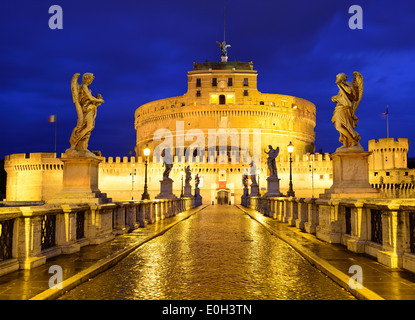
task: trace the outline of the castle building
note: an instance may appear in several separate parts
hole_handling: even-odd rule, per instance
[[[188,72],[188,88],[184,95],[148,102],[135,110],[136,157],[97,157],[103,161],[99,165],[99,189],[115,201],[140,199],[144,189],[144,148],[149,147],[152,151],[148,166],[148,191],[152,200],[160,193],[160,181],[163,177],[163,160],[160,152],[168,146],[173,158],[173,166],[169,177],[174,180],[173,191],[178,197],[182,192],[184,167],[190,165],[193,179],[190,184],[194,187],[195,174],[200,176],[200,193],[205,203],[238,203],[243,193],[242,176],[246,174],[251,177],[255,173],[262,196],[266,191],[268,172],[266,151],[269,145],[280,150],[276,162],[281,192],[285,194],[289,187],[290,161],[287,146],[291,141],[295,148],[292,157],[292,176],[296,197],[317,197],[332,185],[333,171],[330,155],[314,153],[316,108],[313,103],[301,98],[280,94],[261,93],[257,87],[258,72],[253,69],[253,62],[229,62],[225,59],[221,62],[193,63],[193,70]],[[59,192],[62,186],[63,162],[53,153],[12,154],[5,157],[5,168],[7,175],[6,201],[46,201]],[[369,140],[369,149],[372,153],[369,159],[369,180],[373,187],[386,190],[384,197],[402,196],[388,189],[404,189],[413,193],[415,170],[407,168],[408,139],[396,139]],[[256,166],[255,172],[250,168],[253,160]]]
[[[291,141],[295,146],[295,153],[300,155],[313,152],[314,148],[316,117],[316,108],[314,104],[304,99],[286,95],[276,94],[265,94],[258,91],[257,86],[257,71],[253,70],[252,62],[210,62],[198,63],[194,62],[192,71],[188,72],[188,90],[184,95],[150,102],[138,107],[135,113],[135,128],[137,132],[136,155],[142,155],[142,151],[147,145],[154,151],[159,142],[154,140],[154,133],[162,127],[171,132],[176,146],[181,135],[186,135],[189,130],[196,129],[201,130],[206,139],[204,146],[208,146],[208,136],[209,130],[225,129],[226,132],[236,132],[240,134],[247,130],[253,135],[254,130],[260,137],[261,145],[256,147],[261,150],[268,149],[268,145],[280,146],[280,155],[287,154],[286,147]],[[180,158],[183,153],[180,147],[187,148],[192,142],[185,140],[183,145],[174,150],[174,154]],[[249,143],[249,153],[253,153],[253,144]]]

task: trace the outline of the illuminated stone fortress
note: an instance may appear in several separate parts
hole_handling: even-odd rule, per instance
[[[135,110],[135,127],[137,134],[135,157],[99,157],[102,161],[99,165],[99,189],[115,201],[130,200],[140,200],[144,189],[144,160],[143,150],[147,145],[152,151],[148,166],[148,191],[152,200],[160,193],[160,183],[164,169],[160,155],[160,147],[167,142],[171,141],[174,162],[170,177],[174,180],[173,191],[179,197],[182,190],[182,169],[190,164],[193,179],[190,183],[194,189],[194,178],[197,173],[200,177],[200,192],[204,203],[239,203],[243,193],[242,176],[250,173],[250,160],[255,159],[259,172],[257,176],[262,196],[266,191],[266,179],[269,175],[264,150],[270,145],[281,148],[276,161],[281,192],[285,195],[288,189],[290,165],[287,147],[291,141],[295,147],[291,163],[295,197],[317,197],[332,185],[332,162],[328,153],[322,154],[314,153],[316,105],[301,98],[279,94],[260,93],[257,88],[257,72],[253,68],[253,62],[226,62],[214,62],[194,63],[192,71],[188,72],[188,90],[184,95],[148,102]],[[5,157],[5,169],[7,173],[6,201],[47,201],[62,189],[63,163],[55,153],[10,154]],[[384,197],[399,196],[404,187],[404,196],[413,196],[415,169],[407,169],[408,138],[394,139],[369,140],[368,150],[374,152],[369,158],[369,180],[373,187],[383,189]],[[202,142],[203,151],[194,157],[191,147],[197,142]],[[219,138],[214,136],[225,132],[225,148],[221,149]]]
[[[258,156],[257,167],[260,171],[260,185],[266,186],[265,178],[268,176],[264,149],[268,150],[269,145],[280,148],[280,159],[288,160],[287,146],[291,141],[295,146],[295,157],[299,160],[304,154],[314,152],[316,116],[316,108],[314,104],[301,98],[278,94],[264,94],[257,90],[257,72],[253,68],[253,62],[214,62],[194,63],[192,71],[188,72],[188,90],[184,95],[150,102],[138,107],[135,113],[135,126],[137,133],[136,155],[141,155],[146,146],[155,151],[162,140],[155,132],[165,129],[170,134],[163,137],[172,140],[173,152],[177,165],[173,167],[172,179],[180,179],[180,171],[186,163],[191,165],[193,173],[201,175],[203,182],[202,197],[214,202],[227,200],[232,202],[242,195],[242,173],[248,173],[250,157]],[[200,155],[192,159],[193,152],[186,152],[191,146],[197,144],[198,136],[203,138]],[[220,148],[219,139],[212,135],[221,133],[225,135],[226,145],[224,149]],[[159,152],[154,152],[152,161],[160,163]],[[286,164],[284,160],[281,175],[283,178]],[[214,140],[214,147],[210,146]],[[286,187],[283,182],[282,187]]]

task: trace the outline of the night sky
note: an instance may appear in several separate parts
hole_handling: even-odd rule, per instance
[[[258,71],[258,90],[263,93],[287,94],[310,100],[317,107],[316,151],[333,152],[339,147],[338,134],[331,122],[334,106],[330,98],[339,92],[335,82],[336,73],[347,73],[351,82],[353,71],[359,71],[365,78],[363,98],[356,114],[359,119],[357,131],[362,137],[361,144],[367,151],[367,140],[386,137],[386,119],[382,114],[389,104],[389,121],[390,137],[405,137],[415,142],[415,89],[415,1],[329,1],[315,0],[198,1],[56,0],[21,0],[17,1],[3,1],[0,7],[0,95],[1,123],[0,158],[12,153],[41,152],[54,152],[54,123],[48,123],[48,116],[57,113],[57,150],[59,154],[69,148],[69,137],[76,123],[77,116],[70,89],[70,81],[74,73],[92,72],[96,76],[91,88],[93,94],[102,93],[105,103],[98,108],[95,128],[91,135],[89,150],[100,150],[104,156],[126,156],[135,146],[134,110],[141,105],[154,100],[182,95],[187,91],[187,72],[192,70],[193,61],[220,61],[220,51],[216,41],[223,41],[223,15],[226,6],[226,41],[232,46],[228,50],[228,61],[253,61],[254,69]],[[48,12],[51,5],[60,5],[63,10],[63,30],[51,30],[48,25],[51,16]],[[360,5],[363,10],[363,30],[349,29],[350,5]],[[409,148],[409,157],[415,157],[415,145]]]

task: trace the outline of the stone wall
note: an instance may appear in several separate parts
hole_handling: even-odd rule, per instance
[[[7,173],[6,201],[47,201],[62,188],[63,164],[53,153],[33,153],[29,154],[14,154],[5,157],[5,169]],[[144,190],[144,163],[142,157],[110,157],[106,158],[100,157],[102,161],[99,165],[99,178],[98,187],[102,192],[107,193],[108,197],[118,201],[125,200],[139,200]],[[223,157],[218,154],[216,163],[209,163],[207,156],[200,161],[194,162],[191,158],[187,164],[191,166],[192,178],[191,184],[194,189],[194,178],[197,173],[201,176],[200,192],[205,203],[216,202],[217,191],[223,187],[228,191],[233,203],[242,196],[242,175],[248,173],[250,166],[242,161],[234,164],[228,156]],[[330,187],[332,182],[332,169],[329,154],[319,154],[311,155],[307,154],[301,157],[297,154],[293,159],[293,168],[294,188],[298,195],[306,197],[320,194],[325,189]],[[150,161],[148,168],[148,185],[149,193],[152,200],[160,191],[160,182],[164,169],[161,162],[157,163]],[[278,174],[281,181],[281,191],[285,192],[288,188],[289,174],[289,156],[278,156],[277,161]],[[181,192],[181,171],[186,164],[185,159],[174,157],[174,164],[170,177],[174,180],[173,189],[175,194],[179,196]],[[259,180],[261,192],[265,193],[267,173],[267,166],[264,157],[259,168],[261,172]]]

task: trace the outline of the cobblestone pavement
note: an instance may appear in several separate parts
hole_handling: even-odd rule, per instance
[[[161,236],[141,246],[112,268],[67,293],[60,298],[64,300],[81,299],[189,299],[193,300],[206,299],[293,299],[354,299],[354,297],[312,266],[291,247],[283,241],[272,235],[259,224],[234,206],[210,206],[177,225]]]

